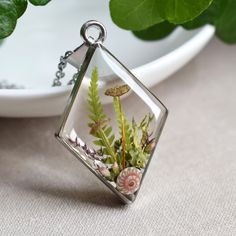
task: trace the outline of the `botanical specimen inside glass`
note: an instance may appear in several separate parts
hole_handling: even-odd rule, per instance
[[[82,65],[72,92],[69,104],[66,109],[62,123],[57,134],[57,136],[62,143],[116,194],[122,201],[126,203],[134,201],[157,143],[160,134],[167,116],[167,110],[161,102],[152,94],[108,51],[100,44],[100,43],[96,43],[86,55],[86,58]]]

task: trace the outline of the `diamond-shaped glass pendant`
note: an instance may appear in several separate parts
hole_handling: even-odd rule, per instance
[[[61,122],[59,129],[56,134],[57,138],[87,167],[108,187],[125,203],[133,202],[139,190],[148,166],[152,157],[167,116],[167,110],[163,104],[124,66],[102,45],[105,35],[105,27],[96,21],[89,21],[83,25],[81,33],[85,41],[83,45],[75,50],[67,59],[68,63],[79,69],[77,75],[75,84]],[[95,27],[99,30],[99,36],[97,40],[87,36],[88,28]]]

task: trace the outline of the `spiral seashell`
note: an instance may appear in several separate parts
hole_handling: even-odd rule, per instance
[[[118,190],[123,194],[128,195],[132,194],[138,190],[139,188],[142,176],[142,174],[140,170],[134,167],[127,167],[129,168],[125,168],[119,175],[117,179],[117,190]]]

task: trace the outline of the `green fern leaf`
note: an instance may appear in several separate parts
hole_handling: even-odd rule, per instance
[[[112,132],[112,128],[110,126],[104,130],[104,134],[105,133],[107,137],[110,136],[111,132]]]
[[[103,146],[103,142],[100,140],[94,140],[93,143],[98,146],[102,146],[101,147]]]
[[[109,143],[112,144],[115,138],[114,134],[110,136],[109,139]]]
[[[115,163],[116,159],[116,154],[114,150],[113,143],[115,137],[112,133],[112,127],[107,124],[109,120],[105,114],[103,108],[98,91],[98,71],[96,67],[95,67],[92,72],[90,83],[88,90],[88,110],[90,113],[88,116],[92,122],[88,123],[88,125],[91,129],[90,134],[98,139],[93,141],[94,144],[103,148],[103,153],[109,156]]]

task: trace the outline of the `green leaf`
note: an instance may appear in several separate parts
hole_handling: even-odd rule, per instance
[[[115,138],[115,137],[114,133],[113,135],[111,135],[109,139],[109,143],[112,144]]]
[[[28,4],[28,0],[0,0],[0,39],[7,37],[13,32],[17,23],[17,19],[22,16],[26,9]],[[43,5],[47,4],[50,0],[29,0],[32,4],[37,5]]]
[[[92,122],[88,123],[88,125],[91,129],[90,134],[98,139],[93,141],[94,144],[103,147],[103,151],[106,155],[110,156],[114,163],[116,160],[116,154],[114,150],[113,143],[115,137],[112,133],[112,128],[108,124],[109,119],[107,117],[104,113],[102,104],[101,103],[99,94],[98,89],[98,79],[99,79],[97,66],[95,67],[92,72],[90,83],[88,90],[88,109],[90,113],[88,116],[91,120]]]
[[[186,23],[182,25],[185,29],[195,29],[200,27],[206,24],[215,24],[215,20],[220,16],[222,10],[223,11],[225,7],[225,0],[224,1],[224,2],[221,0],[214,0],[213,2],[207,10],[206,10],[199,16],[193,20]]]
[[[202,13],[206,9],[208,8],[212,1],[213,0],[149,0],[110,0],[110,10],[112,19],[116,24],[122,28],[131,30],[135,31],[139,31],[147,28],[152,26],[165,20],[175,24],[179,24],[193,19]]]
[[[28,2],[27,0],[13,0],[15,4],[17,12],[17,16],[18,18],[22,16],[27,8]]]
[[[216,35],[225,42],[228,43],[236,43],[236,26],[235,28],[236,22],[236,1],[234,0],[215,0],[212,4],[205,12],[195,19],[194,20],[183,25],[184,28],[189,29],[194,29],[202,26],[206,24],[211,24],[215,26],[216,28]]]
[[[52,0],[29,0],[30,3],[36,6],[42,6],[47,4]]]
[[[206,9],[207,9],[213,0],[157,0],[159,3],[160,8],[158,10],[161,17],[170,22],[176,24],[181,24],[188,21],[193,19],[199,15]]]
[[[174,31],[174,30],[177,26],[166,21],[161,23],[160,23],[150,27],[144,30],[140,31],[134,31],[133,34],[137,37],[143,40],[146,40],[151,41],[161,39],[165,37],[170,34],[170,33]]]
[[[125,29],[134,30],[141,30],[146,28],[163,21],[159,14],[159,10],[162,6],[159,6],[159,0],[111,0],[110,3],[110,11],[112,19],[118,26]]]
[[[92,74],[89,88],[88,95],[88,103],[89,107],[88,108],[91,114],[90,115],[91,120],[92,120],[95,122],[100,122],[100,121],[105,119],[106,116],[105,115],[103,111],[103,108],[101,104],[98,92],[98,72],[97,68],[94,68],[93,72],[92,70]]]
[[[0,3],[0,39],[8,36],[12,33],[15,28],[17,21],[18,16],[17,9],[14,3],[14,1],[8,0],[1,0]]]
[[[94,140],[93,143],[98,146],[104,146],[102,141],[100,140]]]
[[[134,149],[140,149],[139,140],[139,133],[138,135],[139,128],[134,118],[132,120],[132,135],[133,139]]]
[[[109,136],[110,135],[112,131],[112,127],[109,126],[109,127],[104,130],[104,133],[107,135],[105,136]]]
[[[216,19],[215,23],[216,29],[216,35],[225,42],[230,43],[236,43],[236,1],[234,0],[226,0],[228,1],[224,1],[225,5],[224,11],[222,11],[220,17]]]

